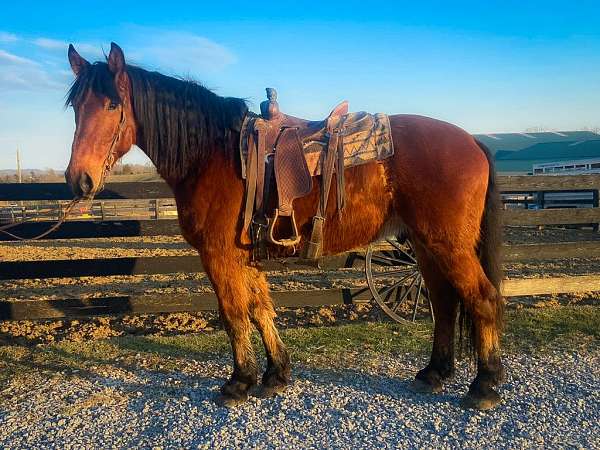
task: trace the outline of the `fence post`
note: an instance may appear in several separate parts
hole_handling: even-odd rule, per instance
[[[155,207],[155,220],[159,220],[160,216],[160,210],[159,199],[155,199],[154,201]]]
[[[598,208],[600,207],[600,203],[599,198],[600,197],[599,193],[600,191],[597,189],[593,191],[593,206],[594,208]],[[600,231],[600,223],[595,223],[597,224],[593,224],[593,231],[597,232]]]
[[[537,206],[538,210],[543,209],[545,209],[545,191],[538,191],[537,194]],[[538,230],[540,230],[544,229],[544,225],[538,225]]]
[[[105,221],[105,214],[104,203],[102,200],[100,203],[101,216],[101,220],[104,221]]]

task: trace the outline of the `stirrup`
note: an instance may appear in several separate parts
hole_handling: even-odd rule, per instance
[[[267,239],[270,243],[286,247],[296,246],[301,241],[301,236],[299,235],[295,219],[294,211],[292,210],[290,217],[291,222],[292,226],[292,236],[288,238],[281,239],[279,240],[274,237],[274,228],[280,216],[278,208],[275,208],[275,213],[272,219],[269,219],[269,225]]]

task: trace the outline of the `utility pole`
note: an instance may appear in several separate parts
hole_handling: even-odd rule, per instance
[[[20,158],[20,152],[17,146],[16,156],[17,162],[17,175],[18,183],[22,183],[21,163]]]

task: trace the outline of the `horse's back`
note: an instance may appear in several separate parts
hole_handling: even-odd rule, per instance
[[[472,135],[455,125],[439,120],[423,116],[413,115],[395,115],[390,117],[394,147],[394,156],[390,162],[393,167],[404,177],[414,178],[418,177],[422,182],[446,184],[459,187],[464,182],[472,183],[474,179],[480,179],[487,181],[489,166],[487,158],[484,152]]]
[[[444,121],[424,116],[400,114],[389,116],[394,142],[395,153],[424,156],[430,154],[439,158],[447,158],[461,164],[467,162],[459,158],[464,157],[474,158],[481,161],[486,161],[478,157],[483,155],[475,139],[468,132],[457,126]]]

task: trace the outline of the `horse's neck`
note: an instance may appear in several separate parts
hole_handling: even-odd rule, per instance
[[[169,185],[173,190],[178,185],[186,181],[186,180],[191,174],[195,177],[200,177],[206,169],[206,161],[199,158],[194,165],[188,168],[186,176],[175,176],[169,173],[166,168],[162,166],[160,155],[172,150],[165,148],[161,148],[153,155],[144,148],[146,142],[152,141],[156,142],[156,136],[145,136],[142,132],[138,132],[137,142],[140,143],[138,147],[145,153],[152,162],[158,173]],[[159,130],[155,130],[156,133]]]
[[[210,151],[201,152],[205,156],[197,160],[187,168],[185,176],[174,176],[170,174],[161,166],[160,157],[160,152],[169,151],[168,149],[160,149],[154,157],[141,146],[146,140],[147,137],[138,132],[138,141],[141,149],[153,163],[158,173],[166,182],[174,192],[184,191],[189,192],[197,186],[199,181],[209,178],[213,180],[220,180],[220,183],[214,183],[218,185],[221,183],[226,184],[230,178],[236,178],[236,171],[235,162],[228,156],[235,153],[230,146],[234,146],[236,141],[233,137],[226,140],[225,144],[229,149],[219,148],[215,143]]]
[[[154,151],[149,151],[145,148],[147,143],[155,143],[162,142],[167,138],[159,134],[163,131],[157,127],[145,127],[140,123],[137,128],[137,134],[136,141],[138,145],[151,160],[161,176],[172,188],[191,174],[195,177],[202,176],[210,162],[213,158],[224,159],[231,165],[234,161],[227,161],[234,158],[237,141],[234,130],[228,129],[222,129],[223,136],[216,135],[209,130],[201,131],[212,138],[208,141],[198,142],[196,148],[190,147],[186,149],[174,148],[163,145]],[[182,152],[187,150],[187,155],[177,159],[177,154],[171,154],[167,152]],[[176,163],[176,170],[173,170],[173,160],[182,159]],[[187,130],[187,133],[196,132],[199,130]],[[149,136],[145,133],[155,133]]]

